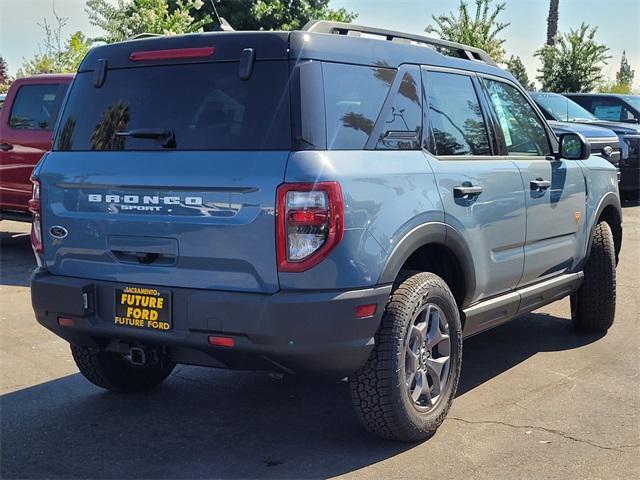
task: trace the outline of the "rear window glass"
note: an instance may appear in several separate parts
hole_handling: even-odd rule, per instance
[[[328,63],[323,63],[323,71],[325,94],[325,105],[327,129],[327,149],[363,149],[372,131],[384,101],[395,76],[395,70],[382,67],[370,67]]]
[[[239,79],[238,62],[142,67],[108,70],[104,84],[99,89],[93,85],[93,72],[80,73],[75,80],[56,135],[55,149],[64,150],[289,150],[291,142],[288,85],[288,64],[284,61],[256,62],[252,76],[246,82]],[[166,132],[164,136],[145,135],[144,132]]]
[[[34,130],[51,130],[55,121],[60,98],[66,89],[66,85],[56,83],[53,84],[25,85],[19,88],[12,107],[9,122],[10,127],[15,129]]]

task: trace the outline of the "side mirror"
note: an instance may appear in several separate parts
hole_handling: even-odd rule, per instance
[[[567,133],[559,135],[559,150],[558,159],[562,158],[572,160],[583,160],[588,159],[591,153],[591,149],[590,145],[582,135],[578,133]]]

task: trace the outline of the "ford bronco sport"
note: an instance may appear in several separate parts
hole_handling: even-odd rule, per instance
[[[523,88],[483,51],[453,43],[384,30],[319,21],[293,32],[225,32],[139,39],[92,49],[79,67],[55,132],[54,147],[34,172],[32,241],[39,265],[32,278],[32,301],[38,322],[69,342],[79,370],[93,384],[121,393],[149,389],[164,381],[177,363],[348,378],[356,414],[368,430],[384,437],[408,441],[428,438],[442,422],[454,398],[461,369],[463,339],[570,295],[573,323],[578,330],[605,332],[614,321],[616,260],[621,244],[621,212],[614,166],[589,152],[589,146],[578,133],[555,136]]]

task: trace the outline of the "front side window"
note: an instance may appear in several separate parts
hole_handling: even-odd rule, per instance
[[[425,85],[428,95],[428,114],[436,155],[491,155],[487,131],[477,96],[471,78],[465,75],[430,71],[426,73]]]
[[[62,87],[61,84],[54,84],[25,85],[19,88],[12,107],[9,122],[10,128],[25,130],[51,130],[55,122],[59,101],[60,91]]]
[[[552,154],[546,131],[535,111],[523,95],[514,87],[505,83],[492,80],[484,79],[485,83],[506,143],[508,154],[516,156],[544,156]]]
[[[345,64],[323,63],[323,73],[325,93],[325,102],[327,141],[327,149],[344,150],[363,148],[370,136],[387,94],[394,80],[396,71],[385,66],[373,67],[358,66]]]

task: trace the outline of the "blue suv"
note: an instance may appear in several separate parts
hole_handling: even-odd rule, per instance
[[[348,377],[355,411],[366,428],[381,436],[410,442],[429,437],[442,422],[454,398],[461,369],[463,340],[570,294],[573,322],[579,330],[606,332],[614,320],[616,263],[621,244],[621,214],[615,167],[601,157],[591,156],[584,138],[572,132],[556,137],[524,89],[483,51],[453,43],[384,30],[320,21],[293,32],[229,32],[146,38],[93,48],[83,61],[62,108],[51,151],[34,171],[32,244],[39,264],[32,277],[32,301],[38,322],[69,342],[80,372],[94,384],[116,392],[140,391],[159,385],[177,364]]]

